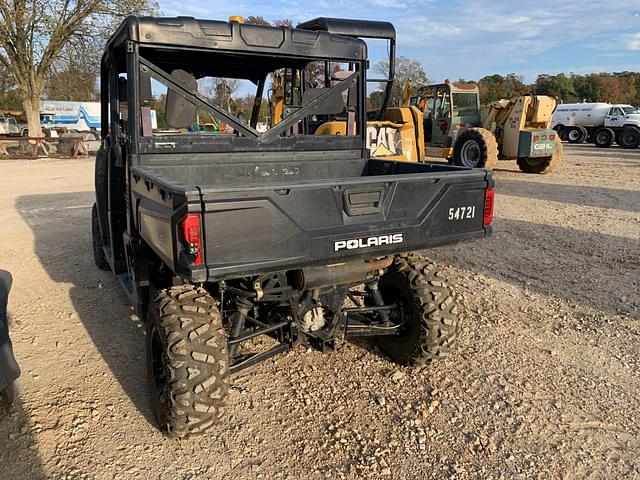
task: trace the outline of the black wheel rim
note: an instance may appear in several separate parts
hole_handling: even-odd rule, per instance
[[[153,382],[155,389],[155,393],[161,400],[165,394],[167,381],[165,365],[163,360],[164,356],[164,347],[159,334],[157,327],[154,326],[151,331],[151,352],[150,350],[153,378]]]
[[[474,140],[468,140],[462,145],[460,157],[463,165],[467,167],[475,168],[481,163],[481,159],[482,155],[480,145]]]

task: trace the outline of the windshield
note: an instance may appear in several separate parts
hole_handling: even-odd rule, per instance
[[[336,61],[311,61],[307,59],[260,58],[254,69],[250,68],[251,59],[228,55],[224,62],[204,63],[196,65],[177,65],[175,61],[164,65],[160,58],[148,59],[140,56],[140,137],[150,147],[177,148],[184,143],[172,141],[176,137],[194,137],[206,142],[228,141],[241,138],[245,148],[264,147],[285,137],[296,137],[298,143],[303,141],[325,135],[340,137],[332,140],[334,149],[339,149],[341,140],[351,140],[345,144],[345,148],[361,148],[353,141],[360,138],[358,125],[360,104],[358,97],[361,64],[355,63],[343,63]]]
[[[621,108],[624,110],[625,115],[631,114],[635,114],[640,113],[640,111],[637,107],[629,106],[625,106]]]
[[[454,112],[458,111],[462,114],[467,113],[474,112],[478,110],[478,96],[474,93],[452,93],[453,100]]]

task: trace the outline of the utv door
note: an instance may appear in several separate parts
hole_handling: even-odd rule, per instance
[[[123,237],[127,227],[126,180],[126,151],[124,147],[128,127],[127,116],[127,97],[126,64],[121,57],[125,52],[111,51],[103,60],[101,67],[103,69],[102,78],[108,78],[108,82],[102,82],[101,89],[102,122],[101,127],[102,144],[96,156],[95,175],[96,204],[101,235],[107,248],[105,255],[115,274],[126,271]]]

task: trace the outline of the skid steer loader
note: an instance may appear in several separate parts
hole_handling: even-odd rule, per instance
[[[409,81],[404,87],[403,107],[415,106],[424,113],[425,156],[445,158],[455,165],[473,167],[495,168],[498,160],[516,160],[520,170],[526,173],[547,173],[553,171],[561,161],[562,149],[561,141],[550,127],[551,117],[557,101],[553,97],[538,95],[522,95],[509,100],[500,100],[481,107],[477,85],[445,82],[441,84],[412,86]]]

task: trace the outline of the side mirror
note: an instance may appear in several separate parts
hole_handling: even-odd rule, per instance
[[[196,110],[196,106],[185,98],[179,93],[169,86],[167,91],[166,108],[165,112],[167,124],[173,128],[186,128],[195,122]],[[197,93],[197,80],[193,75],[183,70],[179,69],[173,71],[171,74],[177,82],[181,83],[189,90]]]

